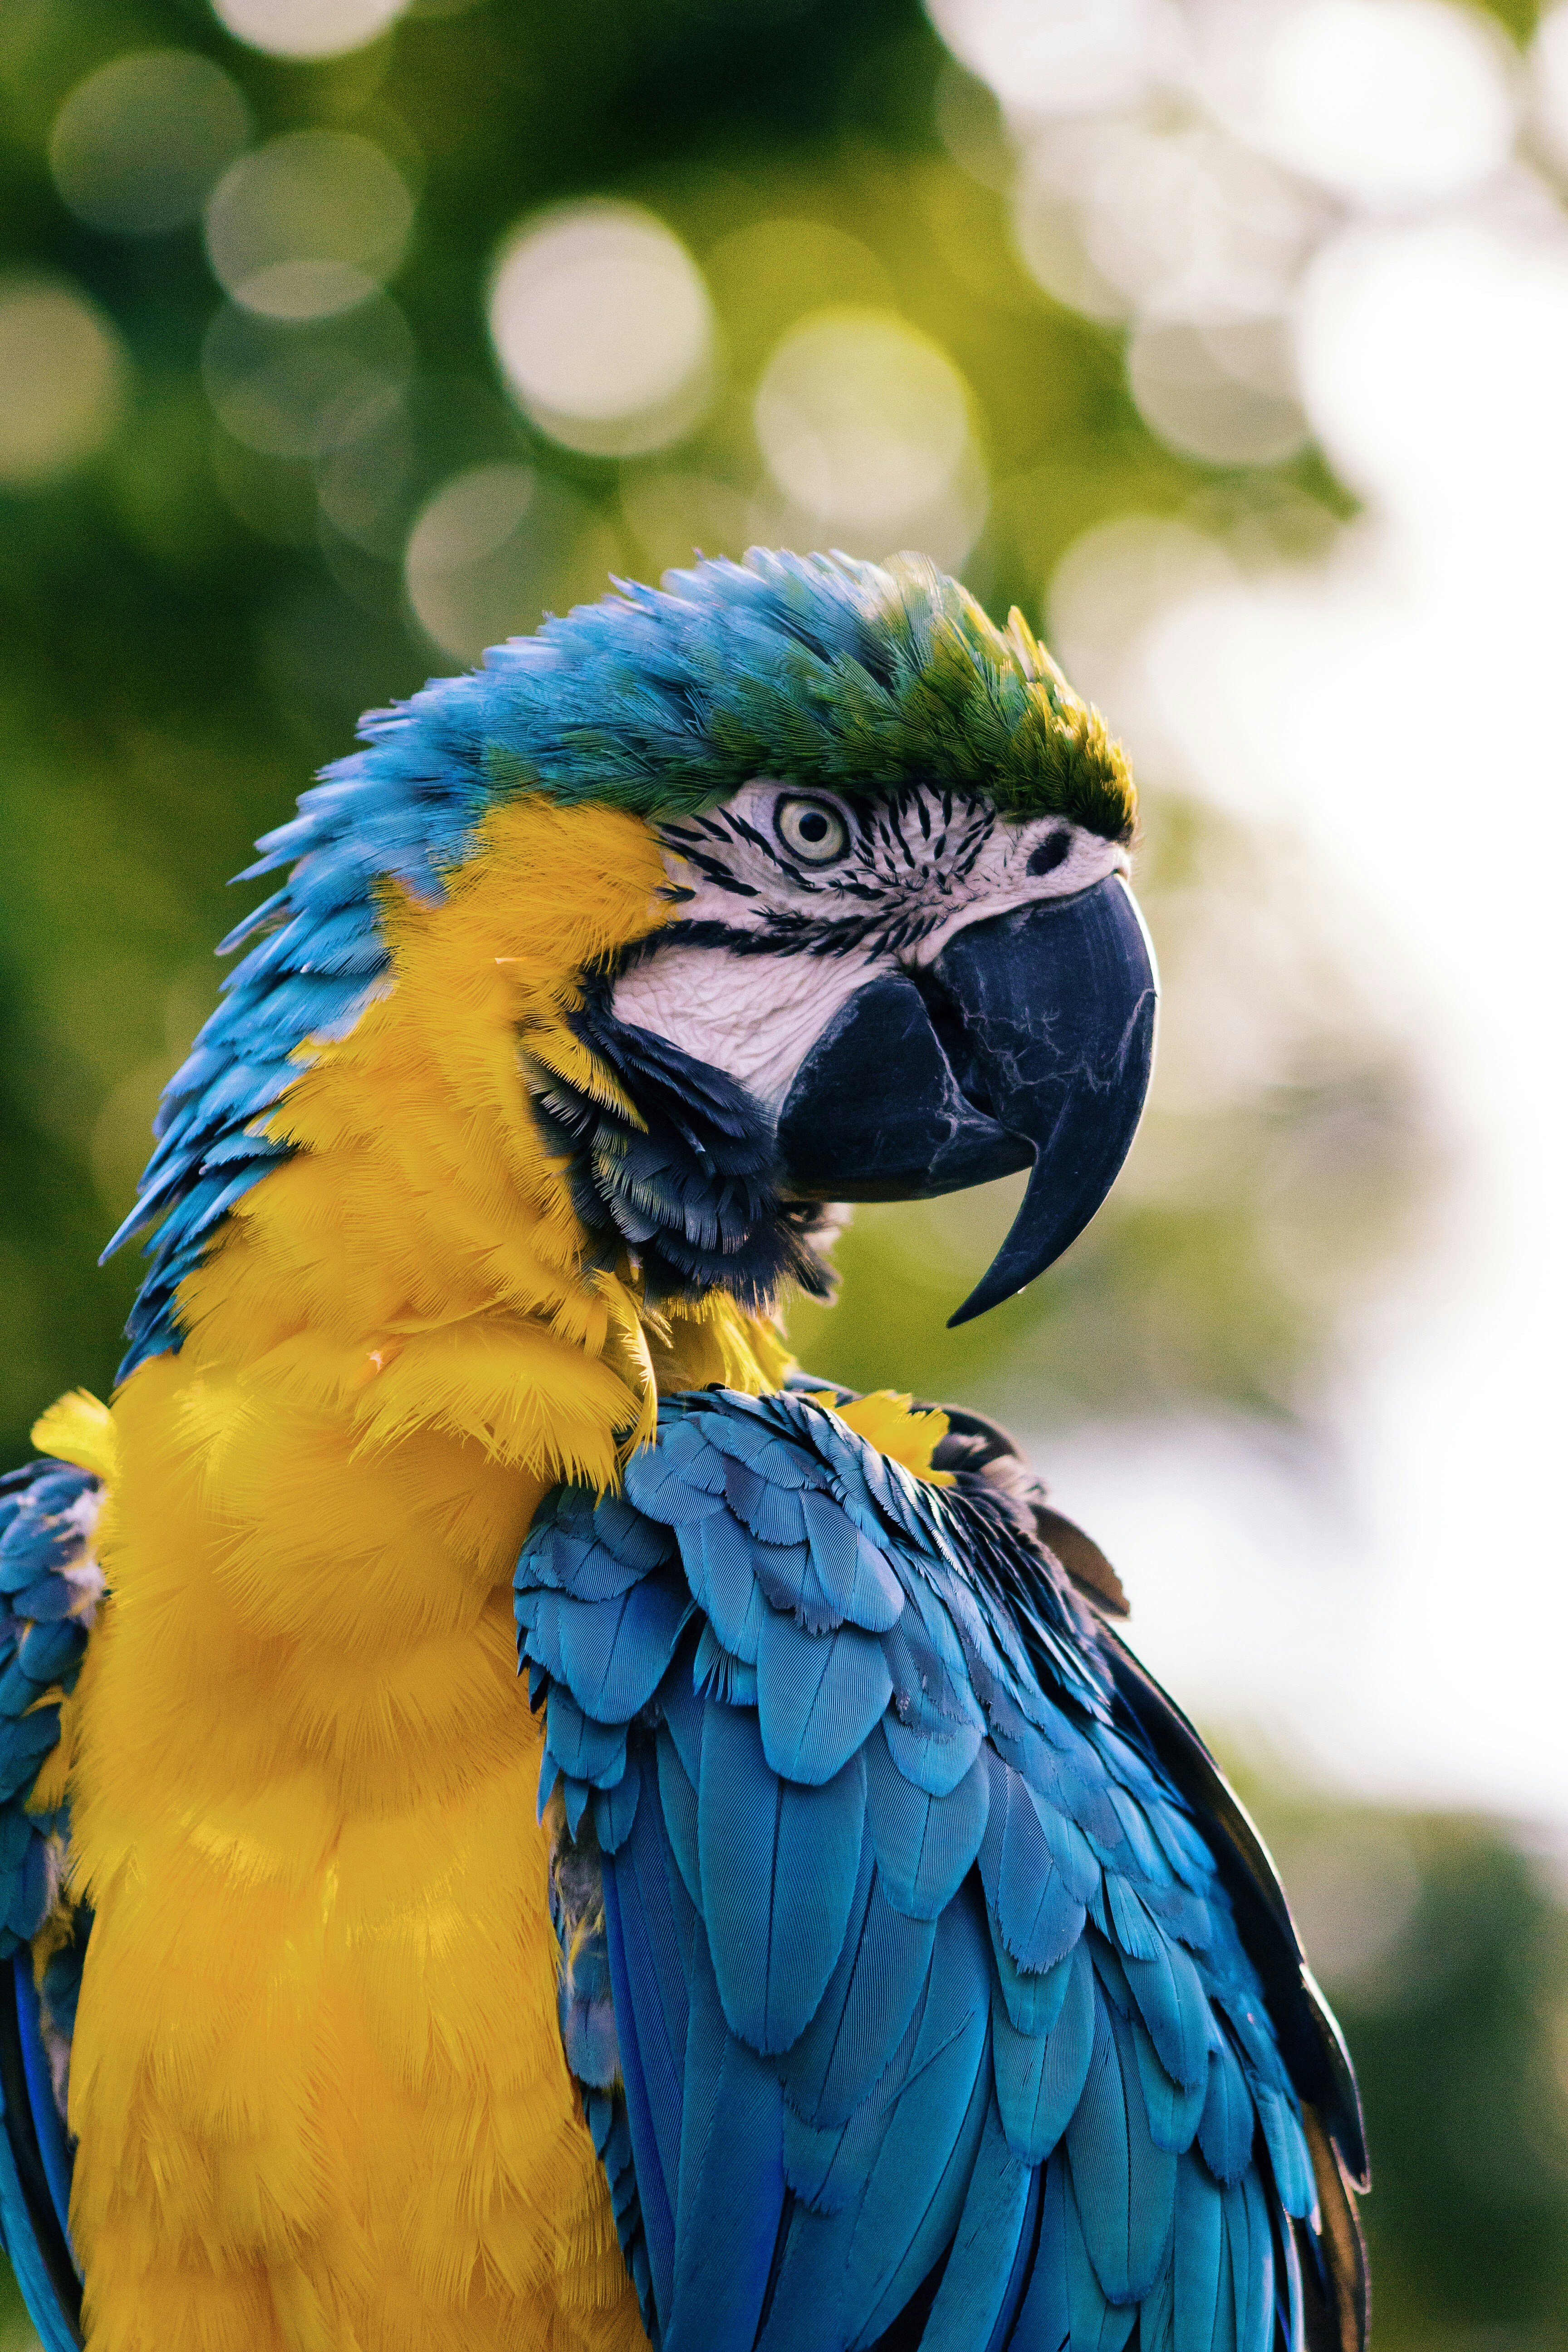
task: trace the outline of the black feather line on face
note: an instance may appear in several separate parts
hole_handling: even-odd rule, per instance
[[[778,1192],[774,1124],[743,1086],[651,1033],[617,1022],[612,1010],[609,976],[596,972],[584,977],[584,1003],[571,1018],[574,1033],[635,1104],[646,1124],[643,1129],[523,1054],[524,1069],[545,1143],[565,1158],[574,1206],[588,1240],[588,1265],[611,1269],[629,1251],[640,1260],[647,1304],[694,1300],[718,1287],[752,1312],[766,1309],[787,1280],[819,1299],[831,1297],[836,1277],[812,1242],[826,1223],[822,1203],[784,1201]]]

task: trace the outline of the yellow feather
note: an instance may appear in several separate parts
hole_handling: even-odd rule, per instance
[[[109,1408],[83,1389],[64,1394],[37,1419],[31,1431],[31,1442],[40,1454],[48,1454],[89,1471],[105,1481],[112,1478],[116,1465],[114,1430]]]
[[[954,1474],[931,1467],[934,1450],[950,1429],[949,1415],[938,1408],[914,1409],[910,1394],[883,1390],[870,1392],[836,1408],[831,1391],[812,1394],[810,1401],[832,1412],[883,1454],[896,1460],[922,1481],[938,1486],[952,1486]]]

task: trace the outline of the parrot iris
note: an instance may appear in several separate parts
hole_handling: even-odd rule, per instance
[[[619,590],[378,714],[250,869],[286,877],[225,944],[247,950],[164,1101],[130,1233],[153,1235],[112,1407],[76,1392],[38,1422],[39,1460],[0,1482],[0,2230],[44,2345],[103,2352],[1360,2352],[1367,2300],[1354,2195],[1367,2178],[1356,2086],[1264,1849],[1193,1729],[1118,1637],[1121,1585],[994,1423],[887,1391],[861,1397],[793,1363],[774,1315],[790,1286],[826,1297],[840,1202],[923,1198],[1028,1169],[1016,1224],[955,1322],[1019,1290],[1068,1247],[1107,1194],[1137,1128],[1153,1054],[1157,981],[1127,876],[1135,802],[1121,752],[1015,613],[1005,633],[931,564],[754,552]]]

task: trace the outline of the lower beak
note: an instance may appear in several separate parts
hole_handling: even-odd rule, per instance
[[[1021,1289],[1066,1251],[1102,1203],[1129,1150],[1142,1113],[1152,1064],[1158,987],[1152,949],[1131,891],[1113,876],[1070,898],[1045,900],[963,928],[925,971],[871,980],[845,1003],[799,1067],[780,1117],[779,1141],[787,1188],[798,1196],[870,1201],[930,1198],[1034,1166],[1015,1224],[984,1279],[949,1320],[957,1327]]]

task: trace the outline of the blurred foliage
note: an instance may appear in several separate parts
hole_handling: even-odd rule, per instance
[[[1521,47],[1527,45],[1536,29],[1542,12],[1536,0],[1481,0],[1483,13],[1491,16],[1503,26]]]
[[[1533,1857],[1489,1825],[1458,1818],[1333,1809],[1266,1785],[1246,1790],[1289,1887],[1304,1943],[1352,2045],[1363,2093],[1375,2190],[1363,2207],[1372,2262],[1375,2343],[1381,2352],[1552,2352],[1568,2344],[1568,2055],[1563,1989],[1568,1980],[1568,1924],[1560,1876],[1562,1856]]]
[[[27,2319],[19,2291],[8,2268],[0,2263],[0,2352],[37,2352],[38,2340]]]

